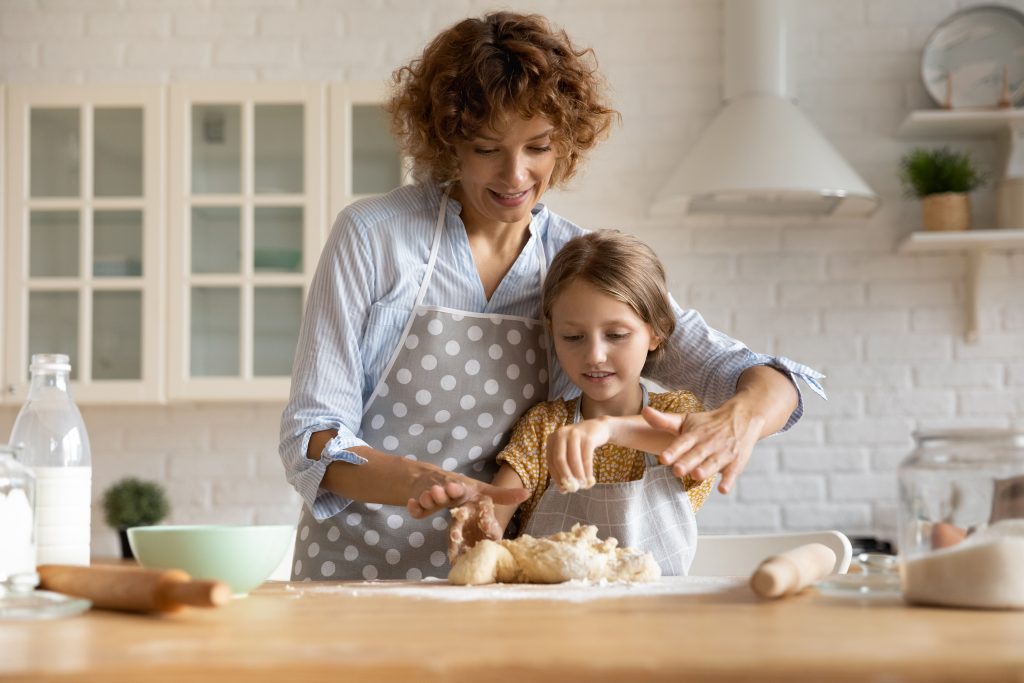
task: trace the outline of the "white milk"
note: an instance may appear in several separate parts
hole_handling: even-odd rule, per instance
[[[37,564],[67,564],[90,565],[91,489],[91,466],[79,467],[31,467],[36,479],[36,527]]]

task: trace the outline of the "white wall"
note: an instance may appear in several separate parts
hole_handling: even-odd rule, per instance
[[[883,197],[884,208],[868,222],[826,223],[783,221],[649,221],[645,211],[664,178],[719,105],[721,3],[715,0],[530,0],[514,8],[541,12],[565,27],[579,43],[595,47],[624,120],[571,190],[548,197],[551,207],[589,226],[632,229],[653,244],[666,261],[676,298],[701,310],[711,323],[764,351],[787,355],[827,372],[828,404],[809,396],[805,419],[793,432],[760,444],[735,494],[714,498],[699,515],[703,529],[716,531],[835,527],[854,533],[891,534],[895,516],[895,465],[911,449],[913,429],[941,426],[1024,426],[1024,306],[1016,295],[1024,272],[1024,253],[989,255],[985,264],[981,343],[967,346],[961,337],[964,263],[960,255],[899,256],[894,247],[918,225],[917,204],[902,198],[896,175],[898,158],[915,143],[895,138],[896,127],[910,109],[932,106],[919,81],[919,53],[933,26],[965,3],[952,0],[797,0],[795,89],[803,108]],[[205,80],[381,80],[417,52],[436,31],[463,16],[481,13],[497,5],[471,0],[1,0],[0,5],[0,83],[158,83]],[[284,481],[276,456],[277,420],[282,405],[232,405],[84,409],[93,443],[97,500],[105,484],[129,472],[168,482],[176,521],[292,521],[299,503]],[[975,194],[977,224],[985,225],[993,215],[991,191]],[[95,546],[100,553],[114,549],[114,537],[96,516]],[[994,143],[976,142],[967,147],[987,165],[998,155]],[[0,408],[0,436],[9,430],[15,410]]]

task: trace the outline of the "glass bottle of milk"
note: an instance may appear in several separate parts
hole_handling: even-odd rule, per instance
[[[89,441],[82,417],[71,396],[69,382],[71,367],[68,356],[61,354],[33,354],[30,367],[31,386],[26,402],[17,416],[9,442],[20,449],[22,462],[30,467],[36,478],[35,531],[37,564],[69,564],[88,565],[90,560],[91,494],[91,459]]]

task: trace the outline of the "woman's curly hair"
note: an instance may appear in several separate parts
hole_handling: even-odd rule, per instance
[[[439,34],[425,49],[421,56],[393,73],[393,94],[386,107],[392,118],[392,130],[406,155],[413,160],[413,172],[416,179],[443,182],[458,180],[459,166],[455,151],[456,143],[468,141],[487,129],[500,130],[512,113],[527,119],[543,114],[554,126],[552,138],[558,157],[552,176],[552,186],[562,185],[574,175],[582,159],[607,133],[618,113],[605,104],[604,82],[596,67],[596,59],[591,49],[577,49],[563,30],[553,30],[544,17],[497,11],[478,19],[466,19]]]

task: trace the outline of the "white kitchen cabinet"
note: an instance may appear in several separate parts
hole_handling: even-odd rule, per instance
[[[325,88],[319,85],[264,84],[172,85],[170,99],[169,322],[169,395],[172,400],[284,400],[288,394],[291,368],[308,282],[317,262],[325,216],[326,159]]]
[[[0,190],[0,212],[8,225],[0,239],[0,317],[5,329],[0,338],[0,402],[21,403],[27,390],[29,356],[36,352],[62,352],[71,356],[75,399],[83,404],[114,402],[153,403],[180,400],[283,400],[287,397],[292,363],[308,284],[336,212],[355,199],[391,190],[408,177],[381,105],[384,87],[355,84],[238,84],[131,87],[9,87],[0,97],[0,156],[5,172]]]
[[[333,219],[340,210],[355,200],[372,195],[383,194],[410,180],[410,166],[401,153],[390,131],[390,118],[382,108],[387,94],[383,85],[342,83],[335,83],[330,88],[331,117],[330,136],[331,142],[330,165],[331,186],[328,218]],[[330,224],[325,224],[325,230],[330,230]]]
[[[71,357],[73,390],[78,401],[95,403],[152,402],[163,398],[164,276],[164,94],[160,87],[8,87],[6,95],[5,291],[4,375],[7,401],[21,402],[27,392],[29,358],[34,353],[65,353]]]

